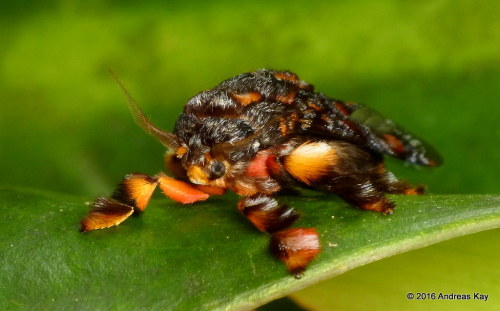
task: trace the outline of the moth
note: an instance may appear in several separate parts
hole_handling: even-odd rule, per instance
[[[395,206],[384,194],[397,194],[414,195],[423,193],[423,186],[413,186],[397,178],[384,167],[384,155],[389,155],[417,165],[436,166],[441,162],[438,154],[427,144],[370,108],[360,104],[333,99],[315,91],[313,86],[301,80],[293,72],[262,69],[254,72],[241,74],[224,81],[215,88],[201,92],[187,102],[171,133],[156,126],[149,121],[120,81],[115,77],[125,96],[129,107],[137,124],[167,148],[165,163],[172,176],[162,173],[152,176],[140,173],[126,175],[111,197],[98,197],[81,223],[81,232],[115,226],[128,218],[132,213],[144,211],[156,187],[159,186],[165,195],[175,201],[186,204],[207,200],[211,195],[222,195],[228,189],[242,196],[236,207],[257,229],[270,235],[270,248],[274,255],[285,264],[291,274],[299,278],[307,266],[321,250],[319,235],[315,228],[292,228],[300,215],[293,207],[277,202],[277,194],[302,187],[335,194],[350,204],[363,210],[391,214]]]

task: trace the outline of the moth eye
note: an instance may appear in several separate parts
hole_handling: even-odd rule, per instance
[[[220,162],[212,162],[210,168],[210,179],[216,179],[222,177],[224,174],[226,169],[224,164]]]

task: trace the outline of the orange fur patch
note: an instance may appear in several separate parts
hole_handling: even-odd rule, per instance
[[[272,75],[276,78],[276,79],[289,82],[297,86],[302,89],[305,89],[312,90],[312,86],[303,81],[300,80],[298,76],[290,72],[277,72]]]
[[[337,162],[337,156],[335,150],[328,144],[324,142],[306,142],[295,149],[288,155],[284,158],[284,167],[294,177],[308,185],[310,185],[319,178],[328,174],[331,168]]]
[[[321,107],[320,107],[315,104],[311,102],[309,102],[308,105],[310,107],[317,111],[320,111],[321,109]]]
[[[255,102],[259,102],[262,98],[262,95],[258,92],[248,92],[250,93],[240,94],[231,94],[232,97],[241,104],[241,105],[246,106],[250,104]]]
[[[300,121],[299,116],[294,112],[285,118],[281,117],[280,120],[279,128],[282,136],[285,136],[293,132],[296,127],[297,120],[298,121]]]
[[[182,146],[178,148],[176,152],[176,156],[179,158],[180,158],[185,154],[186,154],[188,149],[186,147]]]
[[[105,197],[100,197],[93,203],[92,208],[89,213],[81,222],[81,232],[84,232],[92,230],[107,228],[112,226],[116,226],[128,218],[134,211],[133,207],[123,204],[113,199],[103,198]]]
[[[285,136],[287,132],[287,128],[286,121],[284,118],[281,118],[280,124],[279,126],[280,132],[282,136]]]
[[[293,103],[294,100],[296,95],[297,95],[297,91],[295,90],[293,90],[288,93],[288,94],[281,96],[277,96],[276,99],[277,100],[281,102],[286,104],[290,104]]]
[[[141,212],[145,209],[158,183],[149,177],[145,178],[142,174],[140,175],[131,175],[131,177],[123,181],[126,188],[128,195],[136,202],[136,206]]]
[[[195,186],[191,184],[182,181],[176,180],[165,175],[161,174],[158,177],[160,187],[165,195],[175,201],[183,204],[187,204],[208,199],[209,195],[206,193],[195,188]]]
[[[289,72],[277,72],[273,74],[274,77],[279,80],[283,80],[295,83],[301,82],[300,81],[297,75],[294,74]]]
[[[187,173],[188,178],[194,183],[197,184],[206,185],[209,183],[209,179],[207,175],[203,170],[202,168],[198,166],[193,165],[188,168]]]

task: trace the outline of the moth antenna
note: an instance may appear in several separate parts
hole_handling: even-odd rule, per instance
[[[166,131],[162,130],[151,123],[148,119],[140,109],[135,100],[128,91],[123,84],[116,74],[111,70],[109,70],[111,74],[117,83],[124,95],[126,99],[129,108],[132,114],[134,119],[139,126],[149,134],[157,139],[165,146],[170,149],[174,150],[178,149],[179,145],[175,135]]]

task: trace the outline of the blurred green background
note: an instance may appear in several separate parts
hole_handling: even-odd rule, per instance
[[[1,167],[0,184],[19,185],[90,196],[111,191],[118,180],[127,172],[140,171],[153,174],[163,168],[163,147],[146,135],[133,123],[120,92],[108,72],[110,68],[117,72],[152,120],[170,130],[185,101],[200,91],[213,87],[221,81],[236,74],[262,68],[290,69],[324,93],[337,98],[368,104],[436,146],[446,162],[442,168],[419,171],[391,160],[391,167],[402,177],[427,184],[432,193],[498,193],[498,169],[500,161],[499,82],[500,29],[498,1],[308,1],[256,1],[235,3],[231,1],[208,2],[203,1],[166,4],[162,1],[95,1],[6,1],[0,5],[1,18],[0,81],[1,106],[0,117]]]
[[[401,178],[428,185],[431,193],[499,193],[500,141],[500,18],[500,5],[498,1],[435,0],[431,1],[240,1],[188,1],[176,3],[167,1],[35,1],[1,1],[0,9],[0,185],[36,188],[85,196],[90,199],[97,194],[109,193],[126,173],[138,171],[153,174],[163,169],[163,147],[145,134],[135,125],[127,109],[122,95],[108,72],[111,68],[118,74],[153,122],[170,130],[185,101],[198,92],[212,87],[233,75],[261,68],[289,69],[324,93],[336,98],[364,103],[388,116],[436,147],[444,158],[444,166],[434,169],[419,169],[389,159],[389,165]]]

